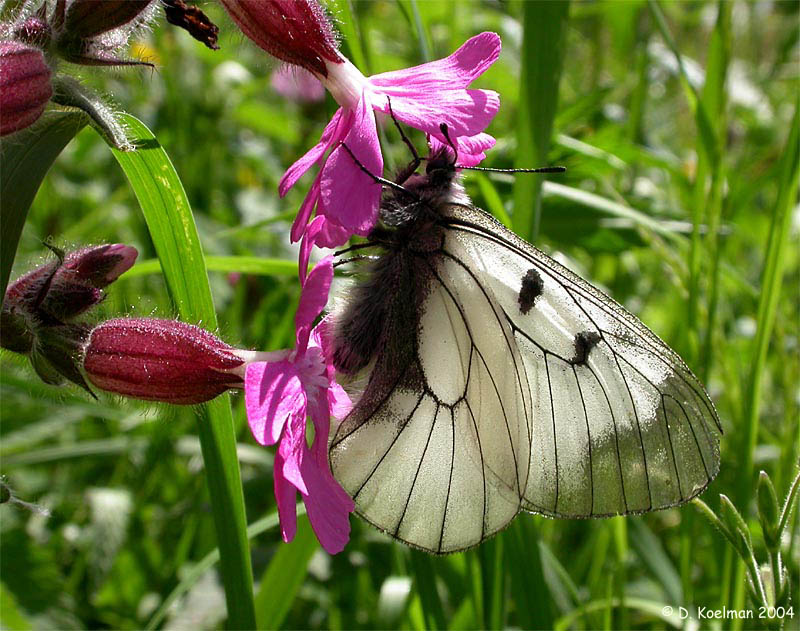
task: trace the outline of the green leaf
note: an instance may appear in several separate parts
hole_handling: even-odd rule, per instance
[[[136,150],[131,152],[112,150],[133,188],[142,210],[165,277],[169,293],[182,320],[199,324],[212,331],[216,328],[217,322],[202,250],[193,216],[181,182],[167,154],[147,127],[133,116],[124,115],[123,119]],[[229,628],[251,629],[255,627],[252,574],[246,530],[245,511],[229,396],[223,395],[201,407],[198,429],[221,557],[221,573],[225,589]]]
[[[307,518],[298,518],[297,531],[294,539],[288,544],[281,544],[277,552],[272,559],[263,574],[255,601],[258,629],[279,629],[284,621],[305,578],[309,562],[315,551],[319,548],[319,544]]]
[[[55,160],[67,144],[88,123],[88,118],[81,112],[52,110],[45,112],[36,124],[0,140],[0,226],[0,303],[4,296],[20,237],[29,209],[44,178]]]

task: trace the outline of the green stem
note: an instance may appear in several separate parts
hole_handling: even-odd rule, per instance
[[[114,155],[128,178],[137,196],[162,268],[170,295],[181,319],[188,322],[201,324],[212,332],[218,326],[207,275],[205,261],[191,209],[180,179],[166,153],[146,126],[129,114],[121,117],[137,150],[128,152],[113,150]],[[220,555],[220,570],[225,590],[228,613],[228,629],[253,629],[256,625],[252,572],[246,528],[245,510],[229,396],[223,395],[201,407],[198,429]]]

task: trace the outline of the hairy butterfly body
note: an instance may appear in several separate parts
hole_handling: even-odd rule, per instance
[[[425,174],[413,174],[386,195],[380,210],[380,222],[368,239],[380,252],[356,268],[357,281],[343,308],[334,316],[333,359],[338,372],[366,376],[366,387],[354,408],[333,433],[329,450],[332,471],[365,519],[397,539],[433,553],[455,552],[475,545],[505,527],[522,510],[558,517],[595,517],[644,512],[681,504],[703,491],[718,470],[720,422],[705,389],[678,356],[634,316],[586,282],[470,204],[459,183],[451,159],[443,152],[430,156]]]

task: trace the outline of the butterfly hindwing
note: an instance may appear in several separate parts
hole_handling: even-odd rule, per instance
[[[447,258],[420,256],[419,263],[428,267],[430,287],[419,324],[416,352],[394,382],[384,389],[374,387],[375,379],[396,359],[382,352],[371,371],[373,378],[361,402],[335,433],[331,446],[331,467],[338,480],[355,499],[357,512],[370,522],[400,540],[435,553],[452,552],[472,546],[505,527],[520,510],[527,475],[530,444],[530,406],[524,385],[522,364],[510,328],[503,321],[495,301],[460,264]]]

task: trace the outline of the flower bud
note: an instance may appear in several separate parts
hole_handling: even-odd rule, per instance
[[[105,321],[92,330],[85,353],[83,368],[89,381],[100,389],[134,398],[178,404],[195,404],[205,402],[232,388],[241,388],[244,360],[236,354],[235,349],[199,327],[172,320],[145,318],[124,318]]]
[[[332,27],[320,5],[314,0],[222,0],[223,5],[245,35],[270,54],[279,59],[304,68],[322,77],[328,77],[326,62],[338,64],[343,62],[338,50]]]
[[[135,27],[143,23],[151,13],[150,8],[155,6],[153,0],[72,0],[67,6],[63,0],[58,0],[51,21],[53,33],[54,49],[58,55],[73,63],[88,65],[115,66],[122,65],[153,65],[145,62],[121,59],[114,53],[114,49],[118,48],[126,43]]]
[[[732,542],[743,559],[748,559],[752,554],[752,543],[749,530],[740,513],[726,495],[720,494],[720,511],[722,516],[722,520],[730,533]]]
[[[52,32],[50,26],[47,22],[47,4],[43,3],[37,14],[25,20],[14,29],[14,39],[43,49],[47,48],[51,42]]]
[[[121,244],[104,244],[75,251],[64,256],[63,252],[55,249],[62,261],[45,264],[24,275],[9,285],[3,304],[3,323],[10,326],[9,337],[4,330],[0,343],[5,348],[18,352],[19,342],[16,332],[20,318],[27,316],[44,325],[65,322],[97,305],[105,297],[102,289],[113,282],[133,265],[138,253],[135,248]]]
[[[36,48],[14,41],[0,42],[0,110],[2,114],[0,121],[0,137],[28,127],[40,117],[52,95],[51,72],[42,52]]]
[[[70,38],[79,39],[91,38],[130,23],[142,13],[153,0],[72,0],[66,11],[65,26],[65,31]]]
[[[82,324],[65,324],[41,327],[36,330],[33,349],[30,357],[35,370],[42,380],[46,383],[59,386],[66,379],[84,388],[91,393],[81,373],[80,364],[84,346],[89,333],[89,326]]]
[[[779,549],[780,541],[780,535],[778,531],[778,527],[780,516],[780,511],[777,496],[773,485],[768,475],[764,471],[760,471],[757,489],[757,501],[759,520],[761,524],[766,547],[770,552],[775,553]]]
[[[88,248],[71,253],[65,258],[63,263],[54,273],[47,292],[41,302],[40,309],[60,321],[68,320],[90,309],[101,302],[105,296],[102,289],[113,282],[133,265],[138,253],[135,248],[121,244],[114,244]]]

